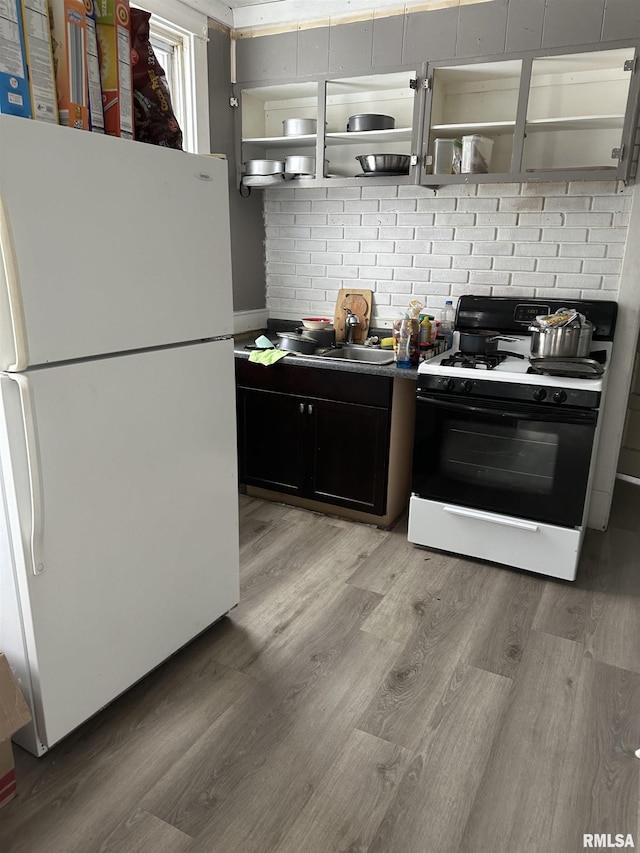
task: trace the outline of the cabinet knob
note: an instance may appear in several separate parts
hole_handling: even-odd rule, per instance
[[[304,403],[299,403],[299,413],[302,414],[304,413],[305,407]]]
[[[313,414],[313,404],[309,404],[308,407],[308,414],[311,415]]]

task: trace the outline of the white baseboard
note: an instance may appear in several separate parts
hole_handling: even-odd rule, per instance
[[[235,334],[256,330],[261,330],[267,327],[268,312],[266,308],[247,311],[242,311],[234,312],[234,321],[233,326]]]
[[[639,478],[621,473],[616,473],[616,479],[618,479],[635,484],[640,486],[640,478]]]

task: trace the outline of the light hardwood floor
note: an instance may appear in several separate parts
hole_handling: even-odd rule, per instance
[[[576,583],[568,583],[409,545],[403,521],[390,532],[241,496],[242,601],[238,608],[39,760],[16,748],[19,797],[0,812],[1,853],[575,853],[583,850],[583,833],[631,833],[637,849],[640,762],[633,753],[640,745],[640,487],[618,481],[610,530],[588,533]]]

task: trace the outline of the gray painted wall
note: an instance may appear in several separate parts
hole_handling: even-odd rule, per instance
[[[401,66],[411,66],[424,61],[460,59],[547,48],[567,47],[640,37],[640,0],[495,0],[488,3],[474,4],[384,18],[371,18],[366,20],[241,39],[237,42],[237,78],[239,82],[253,82],[329,74],[344,75]]]
[[[208,62],[211,152],[226,154],[229,164],[229,189],[232,255],[233,297],[234,311],[244,311],[264,308],[266,303],[264,243],[264,228],[262,194],[256,191],[247,198],[240,197],[236,184],[235,110],[228,105],[231,94],[230,34],[213,25],[209,29]]]

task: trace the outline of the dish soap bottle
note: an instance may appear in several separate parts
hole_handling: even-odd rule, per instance
[[[396,367],[406,369],[411,368],[411,338],[412,324],[410,318],[404,317],[400,324],[398,339],[398,346],[396,362]]]

